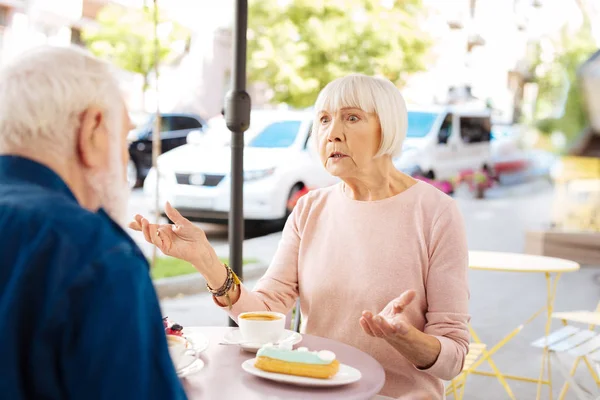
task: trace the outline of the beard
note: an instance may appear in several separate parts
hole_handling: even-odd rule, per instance
[[[105,171],[93,174],[88,181],[95,196],[99,201],[100,205],[109,216],[118,224],[122,227],[125,227],[128,221],[127,215],[128,203],[130,192],[129,186],[122,165],[119,155],[118,149],[114,149],[111,158],[108,171]]]

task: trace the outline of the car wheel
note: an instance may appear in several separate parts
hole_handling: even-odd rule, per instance
[[[289,215],[290,215],[294,208],[301,192],[303,191],[304,187],[304,185],[300,183],[296,183],[292,188],[289,193],[288,198],[286,204],[286,211],[285,216],[286,220]]]
[[[130,189],[137,187],[139,182],[139,178],[138,169],[136,164],[133,160],[129,160],[127,167],[127,179]]]

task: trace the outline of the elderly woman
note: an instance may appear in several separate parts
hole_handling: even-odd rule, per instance
[[[321,91],[316,103],[313,133],[323,165],[329,173],[341,179],[339,184],[310,192],[301,198],[286,223],[278,249],[267,272],[251,291],[234,279],[228,267],[220,262],[202,230],[184,218],[167,203],[166,212],[174,225],[155,225],[138,215],[130,227],[143,231],[146,239],[156,245],[166,254],[189,261],[205,277],[218,305],[228,309],[232,318],[246,311],[269,310],[288,313],[299,296],[302,316],[302,332],[338,340],[367,352],[380,362],[386,371],[386,382],[381,395],[397,397],[424,390],[434,398],[443,398],[443,380],[450,380],[461,371],[469,343],[468,324],[467,244],[462,218],[455,202],[437,189],[397,171],[391,159],[400,153],[407,128],[407,109],[399,90],[388,80],[360,75],[350,75],[331,82]]]

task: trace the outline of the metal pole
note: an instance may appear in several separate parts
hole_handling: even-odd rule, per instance
[[[230,248],[229,257],[230,266],[242,281],[243,279],[243,247],[244,231],[243,196],[243,164],[244,132],[249,128],[251,103],[250,97],[246,91],[246,42],[248,7],[248,0],[236,0],[233,51],[232,80],[231,90],[227,94],[225,101],[225,117],[227,126],[231,133],[231,180],[229,224],[229,244]],[[235,322],[230,319],[230,325],[235,327]]]
[[[159,75],[159,49],[160,45],[158,35],[159,13],[158,4],[158,0],[153,0],[153,23],[154,45],[154,53],[155,91],[156,103],[155,118],[152,135],[152,165],[156,173],[155,194],[155,223],[158,224],[160,219],[161,213],[159,207],[159,187],[160,181],[159,176],[159,170],[157,160],[162,151],[161,148],[161,121],[159,95],[159,85],[158,81]],[[156,264],[157,256],[157,248],[153,246],[151,265],[152,270]],[[145,77],[143,82],[147,82],[147,77]],[[145,93],[143,93],[143,99],[145,100]],[[147,104],[143,101],[144,108]],[[143,91],[147,90],[144,86]]]

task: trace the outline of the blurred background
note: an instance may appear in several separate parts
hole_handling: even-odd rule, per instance
[[[244,169],[244,214],[246,225],[244,246],[245,280],[250,287],[263,274],[277,247],[283,224],[299,197],[311,190],[337,182],[322,169],[309,140],[312,121],[311,107],[320,89],[331,80],[352,72],[385,76],[397,85],[409,104],[409,130],[403,153],[395,162],[397,168],[455,197],[465,217],[470,248],[564,257],[581,263],[583,269],[560,280],[556,309],[593,309],[600,297],[600,0],[249,0],[248,89],[252,99],[251,125],[246,137]],[[44,43],[82,46],[115,64],[136,129],[130,133],[128,178],[132,188],[130,214],[159,215],[166,200],[203,227],[224,262],[228,256],[227,226],[230,186],[230,135],[223,117],[224,98],[231,85],[233,4],[232,0],[160,0],[156,30],[151,0],[0,0],[0,62],[4,63],[30,47]],[[544,304],[546,285],[540,277],[471,271],[473,326],[491,342],[499,340],[511,325],[524,318],[523,303]],[[213,306],[200,277],[190,265],[158,255],[151,271],[166,314],[185,325],[227,325],[227,317]],[[538,369],[541,352],[530,349],[528,340],[540,337],[542,324],[537,326],[497,360],[498,364],[526,374]],[[496,380],[474,378],[466,398],[507,398]],[[152,140],[157,114],[159,118],[161,154],[155,167],[152,162]],[[510,383],[520,398],[533,398],[534,384]],[[150,259],[153,250],[139,234],[130,233]]]

